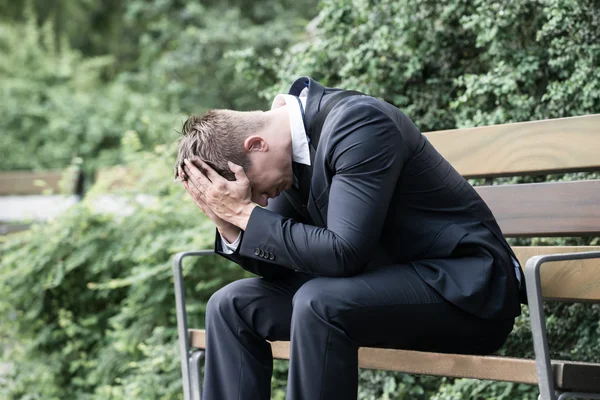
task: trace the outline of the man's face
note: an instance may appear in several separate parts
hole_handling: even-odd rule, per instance
[[[292,160],[291,155],[286,152],[273,149],[269,149],[269,151],[263,152],[253,152],[249,154],[251,167],[245,172],[251,184],[252,198],[253,202],[263,207],[267,206],[269,198],[277,197],[281,191],[291,188],[293,181]]]

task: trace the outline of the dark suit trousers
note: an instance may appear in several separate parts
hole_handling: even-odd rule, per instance
[[[272,369],[272,354],[267,340],[291,340],[291,352],[287,391],[287,400],[356,399],[358,380],[358,347],[363,346],[422,350],[426,351],[483,354],[494,352],[503,344],[514,323],[514,318],[503,320],[484,320],[467,313],[448,302],[422,280],[411,264],[379,267],[350,278],[313,277],[300,273],[281,279],[249,278],[234,282],[218,291],[210,298],[206,313],[207,344],[203,400],[269,399]]]

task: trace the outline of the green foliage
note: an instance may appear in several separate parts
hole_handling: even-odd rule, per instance
[[[286,88],[291,80],[300,75],[310,75],[326,85],[357,89],[389,101],[404,110],[423,131],[578,115],[596,112],[600,109],[599,91],[600,73],[597,67],[600,60],[600,15],[597,1],[560,0],[513,2],[483,0],[435,2],[416,0],[401,1],[323,0],[318,25],[310,39],[274,56],[271,60],[258,59],[253,54],[240,54],[238,68],[259,82],[258,87],[269,87],[263,93],[266,98]]]
[[[309,75],[326,85],[357,89],[382,98],[404,109],[423,130],[450,128],[455,125],[455,119],[448,106],[456,92],[454,80],[471,69],[471,60],[475,60],[478,52],[467,47],[474,39],[472,34],[460,26],[460,18],[472,11],[472,6],[463,1],[443,2],[403,1],[385,0],[374,2],[355,0],[331,0],[322,2],[319,23],[312,39],[276,57],[269,66],[269,70],[277,73],[276,80],[263,80],[262,87],[276,86],[271,90],[264,93],[269,96],[287,86],[294,77],[305,74]],[[255,70],[259,65],[243,58],[239,66],[252,65]]]
[[[475,1],[477,13],[462,17],[464,27],[477,36],[475,46],[482,51],[480,58],[485,68],[477,73],[467,74],[455,80],[461,94],[450,104],[457,113],[458,126],[470,126],[580,115],[597,112],[600,108],[600,73],[597,67],[600,57],[600,15],[597,1],[585,1],[554,0],[541,2],[527,2]]]
[[[177,119],[177,115],[164,113],[159,99],[135,92],[119,81],[106,85],[101,82],[102,72],[113,63],[110,56],[85,58],[65,41],[59,51],[53,44],[50,23],[38,29],[33,14],[26,23],[10,24],[0,22],[0,47],[4,55],[0,60],[0,129],[0,170],[61,168],[68,166],[74,157],[84,158],[84,167],[88,172],[101,165],[114,164],[122,161],[119,145],[122,134],[128,130],[136,130],[146,148],[173,138],[171,128]]]
[[[91,1],[87,0],[26,0],[22,1],[0,0],[0,19],[7,21],[26,21],[33,10],[41,26],[51,21],[53,28],[48,37],[58,46],[62,46],[61,40],[66,37],[71,45],[88,55],[113,54],[120,61],[125,58],[130,58],[136,54],[135,44],[121,39],[126,35],[132,35],[121,22],[123,2],[116,0]]]
[[[533,391],[531,386],[522,384],[502,382],[484,381],[478,381],[466,379],[457,379],[452,384],[440,386],[439,392],[432,397],[431,400],[527,400],[537,400],[538,394]]]
[[[126,74],[136,86],[162,99],[170,109],[183,110],[188,113],[196,113],[211,108],[226,108],[242,110],[263,109],[268,104],[259,98],[244,76],[235,70],[235,61],[229,55],[241,51],[249,51],[257,57],[270,55],[274,48],[288,46],[297,39],[303,25],[315,12],[316,0],[293,1],[289,0],[273,0],[257,2],[237,1],[182,2],[173,0],[133,1],[128,3],[124,22],[129,25],[146,26],[147,30],[140,35],[140,56],[135,74]]]
[[[84,21],[98,4],[94,2],[74,3],[50,2],[49,8],[62,11],[50,12],[40,3],[28,10],[22,5],[0,4],[9,14],[24,15],[17,22],[0,20],[0,48],[4,55],[0,61],[0,128],[0,170],[63,168],[75,157],[82,157],[84,169],[89,173],[98,167],[115,164],[124,161],[119,148],[120,139],[127,130],[136,130],[145,149],[173,140],[173,123],[180,123],[180,114],[201,113],[208,108],[258,109],[266,105],[235,70],[235,60],[229,56],[230,52],[248,50],[258,55],[269,54],[278,46],[287,47],[297,36],[307,18],[314,14],[316,0],[293,1],[275,0],[268,2],[214,2],[206,4],[173,0],[119,2],[109,17],[102,10],[100,20],[118,18],[125,35],[114,40],[136,48],[134,61],[129,59],[134,55],[114,50],[114,54],[90,57],[85,55],[101,52],[103,46],[81,44],[82,31],[72,32],[71,27],[62,25],[57,30],[58,15],[72,9],[75,21]],[[93,31],[89,37],[95,38],[106,33],[103,27],[85,27]],[[38,26],[38,16],[31,9],[44,13],[44,25]]]

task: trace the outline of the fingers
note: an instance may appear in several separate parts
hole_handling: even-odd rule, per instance
[[[234,174],[236,179],[236,181],[243,181],[247,180],[247,177],[242,167],[230,161],[228,161],[228,165],[230,169]]]
[[[230,198],[239,201],[251,197],[251,190],[249,185],[249,181],[242,167],[232,162],[228,162],[228,166],[235,176],[236,180],[230,183],[207,164],[199,159],[195,159],[193,163],[190,159],[184,159],[183,173],[188,183],[188,187],[190,194],[201,198],[205,203],[211,207],[221,205]]]
[[[186,173],[188,178],[187,181],[188,185],[187,187],[188,191],[193,198],[202,200],[206,206],[207,205],[215,201],[214,197],[215,183],[217,188],[222,188],[228,182],[223,178],[216,182],[210,181],[198,167],[187,158],[185,161],[184,173]]]
[[[200,200],[204,203],[206,204],[204,193],[191,181],[187,179],[184,183],[185,188],[195,201]]]
[[[196,204],[202,211],[206,215],[210,218],[214,220],[215,215],[211,208],[208,205],[203,197],[203,195],[193,184],[188,181],[184,181],[183,183],[186,189]]]
[[[193,163],[189,159],[185,159],[184,162],[185,166],[184,167],[184,171],[187,175],[188,179],[198,184],[202,187],[208,186],[211,182],[207,176]]]
[[[187,180],[187,176],[184,171],[183,172],[182,166],[178,166],[177,169],[178,177],[179,177],[181,182],[185,182]]]
[[[198,168],[200,172],[208,178],[212,182],[222,181],[226,180],[209,165],[205,162],[198,158],[194,158],[192,161],[188,160],[191,165]]]

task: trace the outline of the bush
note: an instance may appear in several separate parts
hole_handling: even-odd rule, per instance
[[[129,130],[136,130],[144,147],[150,149],[157,143],[162,143],[172,136],[171,127],[176,114],[164,112],[160,99],[135,92],[129,87],[118,81],[105,85],[101,79],[102,72],[114,62],[111,57],[84,58],[65,41],[59,50],[53,44],[52,27],[50,23],[41,28],[36,27],[34,15],[27,22],[14,24],[0,23],[0,47],[4,55],[0,60],[0,129],[0,170],[65,168],[75,156],[84,159],[84,169],[89,173],[99,166],[115,164],[124,161],[119,146],[123,133]]]
[[[523,121],[596,113],[600,108],[600,71],[596,67],[600,59],[600,15],[596,1],[559,0],[518,2],[492,1],[485,0],[433,2],[418,0],[365,2],[361,0],[322,0],[317,26],[311,38],[267,60],[258,58],[250,53],[239,55],[238,68],[253,78],[258,87],[268,88],[262,94],[267,98],[282,90],[287,90],[291,81],[299,75],[309,75],[326,85],[359,90],[384,99],[404,110],[423,131],[438,130],[467,126]]]

